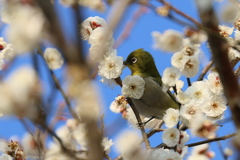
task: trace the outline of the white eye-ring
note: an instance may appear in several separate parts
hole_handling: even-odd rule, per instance
[[[134,57],[131,59],[132,63],[136,63],[137,62],[137,58],[135,57]]]

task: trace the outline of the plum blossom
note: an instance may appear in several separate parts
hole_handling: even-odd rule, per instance
[[[170,68],[166,68],[163,73],[162,81],[165,85],[169,86],[173,86],[176,85],[177,80],[180,78],[181,74],[179,70],[177,68],[173,67],[168,67]]]
[[[179,110],[177,110],[172,108],[168,108],[170,109],[167,109],[166,113],[163,118],[163,119],[165,123],[166,127],[171,128],[177,125],[179,118]]]
[[[126,77],[125,78],[122,83],[123,83],[122,91],[122,95],[126,97],[130,97],[135,99],[139,99],[143,96],[145,87],[145,81],[140,76],[136,75],[133,76],[129,75]]]
[[[99,75],[108,79],[111,79],[118,78],[122,72],[123,64],[123,57],[118,56],[116,55],[117,51],[116,50],[112,50],[114,51],[108,56],[104,57],[104,59],[103,60],[99,62],[99,67],[98,65],[99,70],[98,73]]]
[[[53,48],[46,48],[44,52],[44,58],[46,61],[50,69],[55,70],[61,68],[64,62],[62,57],[60,53],[57,49]]]
[[[169,128],[165,130],[162,135],[163,142],[168,146],[171,147],[173,147],[178,144],[180,136],[180,131],[178,129],[174,128]]]
[[[160,49],[164,51],[171,52],[175,52],[180,51],[183,46],[183,35],[179,32],[174,30],[168,29],[170,30],[167,30],[163,33],[162,34],[156,31],[151,33],[154,39],[154,46],[152,46],[156,49]]]
[[[233,29],[233,27],[229,27],[224,25],[219,25],[219,32],[221,36],[226,37],[230,36],[233,32],[234,27]]]

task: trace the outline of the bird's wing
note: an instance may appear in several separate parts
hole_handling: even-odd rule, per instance
[[[158,78],[153,78],[153,79],[156,83],[162,87],[162,84],[161,77],[156,77]],[[178,103],[175,96],[171,93],[172,92],[168,90],[167,92],[170,97],[177,103]]]

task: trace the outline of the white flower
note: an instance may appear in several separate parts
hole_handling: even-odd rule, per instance
[[[75,138],[75,137],[72,138],[72,133],[71,132],[67,126],[65,125],[57,129],[56,134],[57,134],[59,138],[61,138],[62,141],[65,146],[67,146],[68,149],[75,149],[76,147],[76,143],[73,141],[76,139],[72,139]],[[54,139],[56,143],[60,143],[55,139]],[[79,132],[79,134],[82,134],[82,132]]]
[[[106,28],[101,27],[97,27],[99,28],[94,29],[89,37],[89,43],[91,44],[90,53],[90,57],[94,62],[98,62],[104,58],[104,56],[108,56],[113,53],[111,52],[117,52],[112,50],[114,49],[112,48],[114,40],[112,36],[112,32],[111,32],[105,27]]]
[[[181,157],[183,158],[188,152],[188,146],[183,146],[180,151]]]
[[[181,156],[176,152],[172,150],[160,148],[156,149],[154,149],[149,152],[147,156],[147,160],[182,160]]]
[[[190,138],[189,134],[185,131],[181,131],[180,133],[180,137],[179,142],[178,144],[182,147],[180,148],[184,147],[184,143],[185,145],[186,141],[187,143]]]
[[[217,130],[217,126],[212,122],[206,118],[206,117],[203,113],[200,113],[196,114],[195,118],[192,119],[190,125],[191,133],[196,136],[198,136],[204,138],[214,138],[216,136],[215,131]]]
[[[7,114],[15,114],[21,117],[24,116],[28,117],[28,118],[32,119],[39,118],[35,115],[38,111],[38,110],[35,103],[35,98],[38,98],[40,95],[40,87],[39,83],[38,78],[34,70],[31,68],[25,66],[18,69],[13,73],[10,76],[4,84],[2,84],[6,87],[1,86],[1,90],[6,91],[5,94],[8,98],[10,102],[5,101],[6,104],[10,105],[8,109],[6,108],[1,108],[2,106],[0,105],[0,113],[3,109]]]
[[[233,150],[232,150],[229,148],[225,148],[224,150],[224,154],[227,156],[229,156],[233,155]]]
[[[72,118],[73,119],[69,119],[66,121],[66,125],[70,130],[74,130],[78,125],[78,121],[77,120]]]
[[[170,30],[166,30],[163,34],[161,34],[158,32],[152,32],[152,35],[154,39],[155,45],[154,43],[154,48],[159,49],[161,49],[168,52],[175,52],[180,51],[183,46],[183,37],[181,33],[177,31],[168,29]]]
[[[122,116],[123,116],[123,118],[127,120],[132,127],[137,128],[138,128],[137,124],[138,124],[136,117],[131,107],[129,107],[126,109],[126,113],[125,111]]]
[[[187,28],[185,31],[185,36],[189,38],[192,43],[196,44],[200,44],[206,41],[207,40],[207,36],[206,32],[202,30],[198,30],[191,28]]]
[[[115,113],[119,113],[123,110],[126,109],[128,104],[126,99],[122,96],[119,96],[114,99],[116,100],[112,102],[110,106],[110,110]]]
[[[14,50],[12,46],[12,44],[7,44],[7,45],[1,52],[2,55],[5,61],[8,61],[12,59],[15,55]]]
[[[103,4],[102,0],[90,0],[92,1],[86,0],[79,0],[78,3],[79,1],[79,5],[80,5],[91,8],[92,9],[99,10],[97,11],[103,12],[105,9],[104,2]]]
[[[125,78],[122,83],[123,83],[122,91],[122,95],[126,97],[134,98],[135,99],[139,99],[143,96],[145,87],[145,81],[140,76],[136,75],[132,76],[130,75],[126,77]]]
[[[198,103],[202,103],[203,102],[207,100],[205,99],[208,99],[212,94],[209,88],[206,83],[206,82],[201,81],[197,81],[193,83],[192,84],[190,87],[189,86],[185,92],[187,94],[194,100]]]
[[[191,99],[189,95],[184,92],[180,91],[178,91],[177,97],[176,97],[179,103],[184,104],[188,103]]]
[[[107,42],[105,41],[101,41],[98,43],[91,45],[90,50],[89,48],[90,62],[94,64],[104,59],[104,57],[108,56],[114,52],[115,52],[112,47],[113,42],[113,38]]]
[[[101,27],[97,27],[99,28],[94,29],[90,36],[89,35],[89,39],[88,41],[90,45],[91,43],[91,45],[99,43],[103,41],[107,43],[110,43],[111,46],[113,43],[112,36],[112,32],[111,32],[105,27],[106,28]]]
[[[102,145],[104,149],[104,150],[106,153],[107,155],[110,151],[110,147],[114,144],[112,140],[113,139],[108,140],[108,137],[104,137],[102,141]]]
[[[219,95],[223,94],[223,88],[222,84],[220,80],[220,78],[217,72],[213,72],[209,73],[209,74],[207,78],[207,80],[205,80],[207,84],[210,89],[214,94]]]
[[[23,147],[24,153],[28,156],[29,160],[31,157],[31,159],[36,156],[37,156],[37,153],[36,153],[38,146],[37,138],[32,135],[31,134],[27,132],[22,139],[21,146]]]
[[[76,2],[76,0],[60,0],[60,4],[62,4],[64,6],[68,7],[74,5]]]
[[[118,150],[122,155],[124,158],[125,159],[133,159],[133,157],[137,159],[136,157],[139,157],[139,143],[141,139],[139,135],[134,131],[130,130],[126,131],[125,131],[119,135],[116,141],[116,146]],[[143,158],[139,159],[141,160]]]
[[[198,44],[194,44],[190,41],[191,40],[187,38],[183,40],[184,44],[184,47],[181,52],[184,52],[182,53],[188,56],[193,56],[198,57],[198,56],[200,52],[200,48],[199,50],[200,45]]]
[[[0,160],[12,160],[12,157],[7,154],[3,154],[0,156]]]
[[[3,50],[7,45],[7,43],[5,42],[3,37],[0,37],[0,50]]]
[[[99,27],[101,27],[105,28],[107,25],[104,19],[97,16],[93,17],[90,17],[85,20],[81,25],[81,33],[82,37],[84,40],[88,40],[90,35],[92,34],[93,30],[94,30]]]
[[[183,122],[185,125],[189,126],[190,122],[195,116],[197,113],[201,112],[201,109],[199,105],[198,106],[194,100],[191,100],[191,101],[181,107],[180,112],[180,118]]]
[[[234,31],[235,35],[234,33],[234,39],[236,40],[240,40],[240,31],[238,30]]]
[[[177,80],[176,85],[177,92],[181,90],[183,88],[184,84],[185,83],[181,80]]]
[[[101,82],[108,86],[112,89],[116,86],[118,85],[114,79],[108,79],[104,77],[99,81]]]
[[[162,135],[162,139],[165,144],[170,147],[173,147],[178,144],[180,136],[180,131],[178,129],[174,128],[169,128],[165,130]]]
[[[181,71],[182,75],[183,75],[189,78],[192,77],[196,76],[199,70],[199,63],[200,63],[198,58],[194,57],[191,58],[190,57],[186,63],[185,63],[184,67]]]
[[[209,151],[208,152],[209,144],[201,144],[203,145],[199,145],[193,148],[192,153],[192,155],[187,159],[190,160],[208,160],[214,157],[214,153]]]
[[[6,5],[7,4],[0,4],[4,6],[5,7],[1,7],[0,11],[1,21],[5,23],[10,23],[11,17],[11,13],[9,13],[8,8]]]
[[[147,129],[149,128],[150,129],[155,128],[153,127],[157,127],[155,126],[160,122],[162,122],[162,120],[154,118],[155,119],[153,119],[147,123],[144,127]],[[145,122],[149,120],[149,118],[144,118],[140,117],[142,118],[142,122]],[[138,125],[137,127],[139,127]]]
[[[228,49],[228,57],[230,61],[234,60],[238,58],[240,58],[240,52],[236,50],[231,47]]]
[[[99,70],[98,73],[99,75],[108,79],[118,78],[122,72],[123,66],[123,57],[117,56],[116,54],[116,50],[114,50],[110,55],[105,57],[102,61],[99,62],[99,67],[98,65]]]
[[[219,25],[219,31],[221,36],[226,37],[230,36],[233,32],[234,27],[230,27],[222,25]]]
[[[183,52],[178,52],[174,53],[174,54],[171,59],[171,63],[172,65],[180,70],[181,70],[183,69],[185,65],[189,60],[188,55],[187,57],[184,53],[183,55]]]
[[[123,108],[119,107],[118,103],[115,101],[113,101],[110,105],[110,107],[109,107],[112,112],[116,113],[120,113],[122,109]]]
[[[179,156],[181,155],[176,152],[172,150],[164,149],[165,154],[163,155],[163,159],[168,160],[182,160],[181,156]]]
[[[17,7],[14,7],[14,11],[15,13],[12,17],[11,19],[10,26],[7,31],[7,35],[9,39],[9,40],[14,46],[15,51],[18,53],[26,52],[28,51],[32,51],[40,41],[44,34],[44,30],[43,29],[45,22],[45,20],[43,15],[40,9],[32,7],[33,6],[27,5],[21,5]]]
[[[228,4],[224,4],[224,7],[221,11],[221,18],[225,21],[231,23],[233,23],[239,16],[239,10],[238,6],[232,3],[226,3]]]
[[[46,153],[44,157],[44,160],[72,160],[73,157],[68,154],[64,154],[66,153],[62,151],[61,146],[55,143],[50,143],[50,144],[49,148],[46,151]]]
[[[177,68],[173,67],[168,67],[170,68],[166,68],[163,73],[162,81],[165,85],[172,86],[176,85],[177,80],[180,78],[181,74],[179,70]]]
[[[57,49],[53,48],[46,48],[44,52],[44,58],[46,61],[50,69],[55,70],[61,68],[61,67],[63,64],[63,59],[60,53]]]
[[[212,117],[217,117],[223,114],[224,112],[227,108],[226,104],[227,104],[225,97],[221,96],[213,96],[211,97],[203,103],[201,107],[203,112],[206,113],[207,116]]]
[[[177,125],[179,118],[179,110],[177,110],[172,108],[168,108],[170,109],[167,109],[166,113],[163,118],[163,119],[165,123],[166,127],[171,128]]]
[[[72,131],[72,136],[75,141],[83,148],[87,147],[87,137],[86,124],[82,123],[78,124],[77,127],[73,130]]]

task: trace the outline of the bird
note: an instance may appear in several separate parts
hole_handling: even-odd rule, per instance
[[[179,106],[175,98],[171,92],[170,91],[164,92],[162,89],[163,85],[161,76],[159,73],[155,64],[154,58],[152,56],[149,52],[145,51],[141,48],[134,51],[129,54],[127,58],[123,63],[126,66],[131,70],[131,74],[132,76],[137,75],[141,77],[145,82],[145,87],[143,95],[140,99],[137,99],[131,98],[133,102],[134,105],[138,111],[140,115],[153,119],[153,118],[162,119],[167,109],[171,108],[175,109],[179,109]]]

